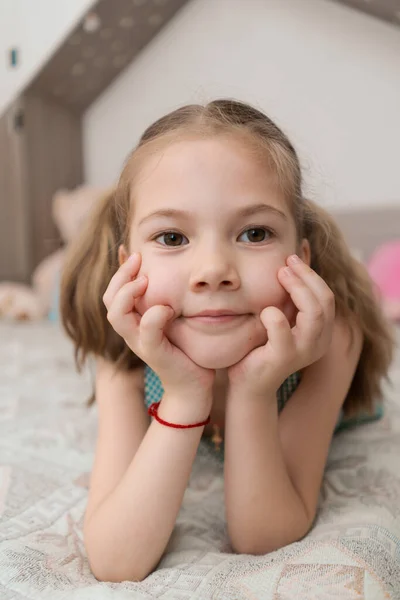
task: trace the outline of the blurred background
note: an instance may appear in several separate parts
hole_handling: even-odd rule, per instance
[[[158,0],[0,0],[0,16],[0,262],[0,314],[26,319],[52,311],[64,249],[79,229],[90,206],[115,182],[125,159],[143,131],[157,117],[187,102],[206,102],[216,97],[232,97],[253,103],[276,121],[292,139],[303,164],[306,193],[340,216],[343,226],[356,236],[361,215],[370,221],[362,242],[351,238],[355,251],[369,254],[383,241],[400,237],[400,150],[400,0]]]

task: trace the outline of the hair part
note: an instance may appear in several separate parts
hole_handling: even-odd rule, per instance
[[[64,268],[61,286],[61,313],[63,326],[74,342],[77,367],[81,368],[89,354],[101,356],[115,363],[117,368],[130,369],[143,365],[143,361],[134,355],[107,320],[107,312],[102,299],[110,280],[119,267],[118,248],[122,244],[129,248],[129,232],[134,204],[134,185],[140,175],[142,163],[149,155],[183,139],[205,139],[216,136],[231,136],[244,142],[255,151],[255,158],[264,160],[273,174],[294,218],[298,243],[305,237],[309,242],[311,250],[311,266],[324,280],[334,293],[337,315],[344,318],[351,327],[355,322],[362,331],[363,343],[360,359],[343,408],[347,417],[362,411],[372,412],[376,401],[382,399],[382,383],[387,376],[394,349],[393,334],[383,313],[367,271],[352,255],[335,221],[322,207],[303,197],[301,167],[296,151],[287,137],[275,123],[260,111],[246,104],[231,100],[217,100],[205,105],[187,105],[172,112],[158,120],[147,129],[126,162],[115,190],[100,202],[82,233],[71,249]]]

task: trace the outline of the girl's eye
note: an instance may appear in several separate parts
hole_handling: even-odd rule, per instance
[[[171,231],[172,232],[164,232],[153,239],[158,242],[162,245],[172,247],[178,247],[185,244],[182,243],[185,239],[187,244],[188,242],[187,238],[183,235],[179,233]],[[162,239],[164,241],[158,241]]]
[[[269,230],[262,227],[255,227],[247,230],[242,233],[239,237],[239,241],[245,241],[253,243],[257,243],[265,241],[274,234]],[[246,240],[241,240],[240,238],[245,235],[249,238]]]

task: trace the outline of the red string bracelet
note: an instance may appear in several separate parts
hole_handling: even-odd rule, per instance
[[[157,402],[150,405],[148,409],[148,414],[156,419],[160,424],[173,428],[182,429],[186,429],[199,427],[204,426],[210,423],[210,415],[206,420],[202,422],[191,424],[184,425],[182,424],[176,424],[165,421],[158,415],[158,409],[161,402]]]

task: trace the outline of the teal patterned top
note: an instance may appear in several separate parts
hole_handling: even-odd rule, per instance
[[[155,372],[150,367],[146,366],[145,369],[144,380],[145,402],[147,409],[153,403],[160,402],[164,392],[161,381]],[[278,410],[281,411],[299,384],[301,378],[299,373],[294,373],[287,379],[285,381],[279,389],[277,394]]]
[[[160,402],[164,392],[162,384],[158,376],[150,367],[145,366],[144,381],[145,402],[147,409],[153,403]],[[344,418],[342,411],[335,429],[335,433],[339,431],[365,423],[377,420],[383,416],[383,406],[378,404],[373,415],[363,414],[353,418]],[[289,376],[278,390],[277,395],[278,410],[281,411],[298,386],[301,380],[301,374],[298,372]]]

